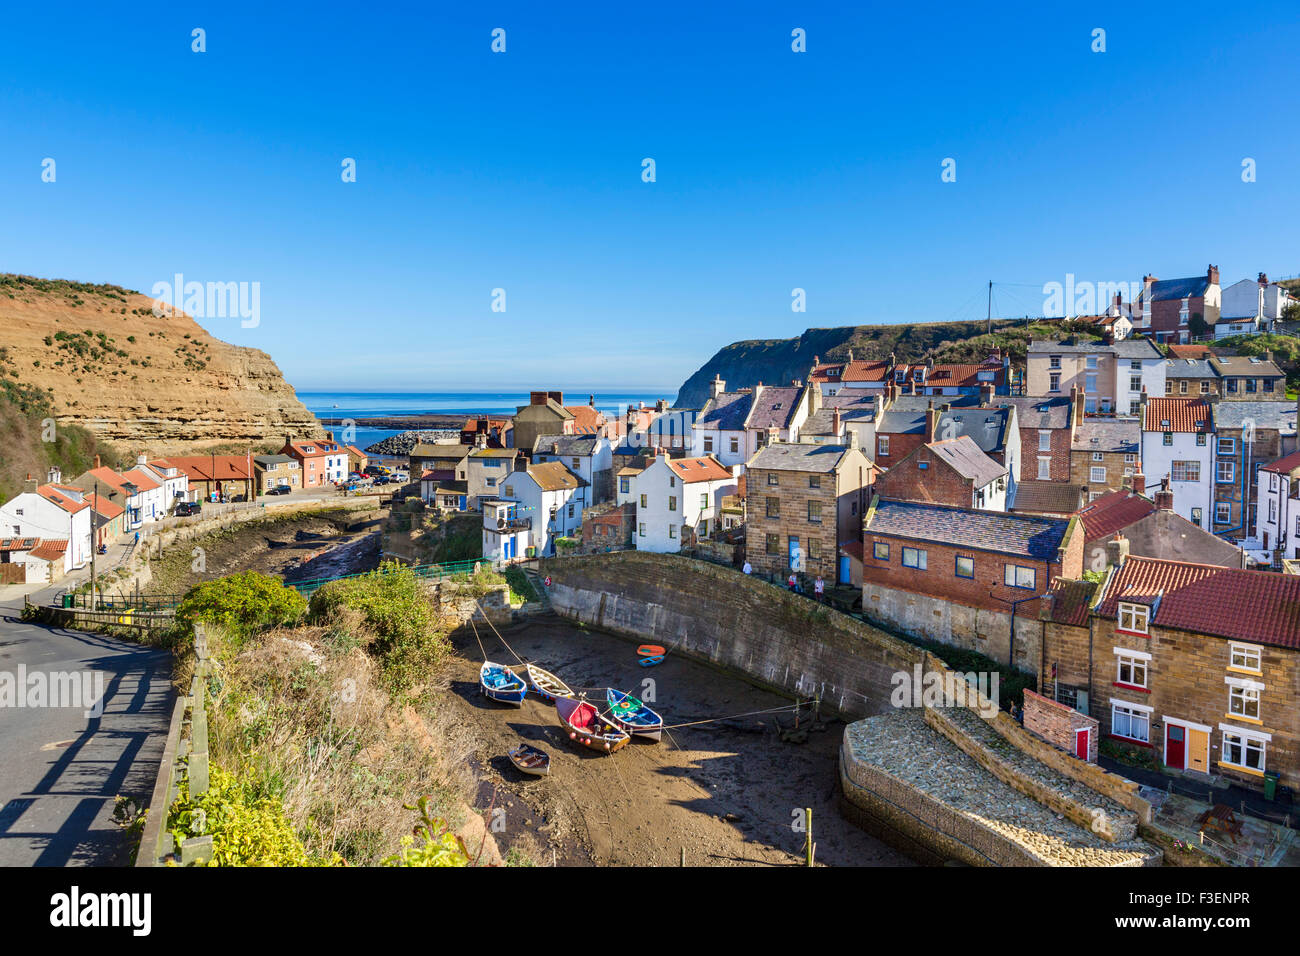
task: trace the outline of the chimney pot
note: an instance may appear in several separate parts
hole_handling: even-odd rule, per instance
[[[1107,542],[1108,565],[1119,567],[1130,554],[1130,541],[1117,533],[1112,540]]]

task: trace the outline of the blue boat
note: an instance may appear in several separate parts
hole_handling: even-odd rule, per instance
[[[639,665],[643,667],[650,667],[661,663],[665,660],[664,655],[655,655],[655,656],[640,658]]]
[[[640,700],[630,695],[612,688],[607,688],[607,699],[610,710],[608,719],[621,730],[632,735],[660,741],[664,724],[662,718]]]
[[[527,686],[522,678],[507,666],[485,660],[480,671],[480,684],[482,693],[492,699],[504,703],[521,706],[527,692]]]

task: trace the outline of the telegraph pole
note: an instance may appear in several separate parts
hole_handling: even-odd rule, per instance
[[[95,559],[97,548],[95,529],[96,507],[99,497],[98,480],[94,484],[94,503],[91,507],[90,516],[90,521],[92,529],[91,542],[91,611],[97,610],[96,587],[96,563]]]
[[[991,322],[991,295],[993,283],[991,279],[988,282],[988,293],[987,316],[987,330],[990,335],[992,331]]]

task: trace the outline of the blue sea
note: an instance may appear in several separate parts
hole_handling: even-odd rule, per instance
[[[317,418],[355,419],[404,415],[433,414],[514,413],[518,407],[529,402],[528,392],[304,392],[297,392],[298,397]],[[563,390],[565,405],[586,404],[594,393],[596,407],[607,414],[617,414],[639,402],[652,405],[660,399],[675,400],[675,394],[635,393],[612,393],[580,388]],[[398,430],[360,427],[356,428],[355,443],[361,450],[384,438],[397,434]]]

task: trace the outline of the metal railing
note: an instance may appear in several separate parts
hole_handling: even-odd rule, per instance
[[[425,565],[403,566],[400,571],[409,571],[419,578],[437,580],[462,574],[472,574],[481,566],[491,567],[493,562],[486,558],[475,558],[459,561]],[[285,582],[288,586],[293,587],[305,596],[309,596],[325,584],[335,581],[361,578],[384,574],[384,569],[301,581]]]

